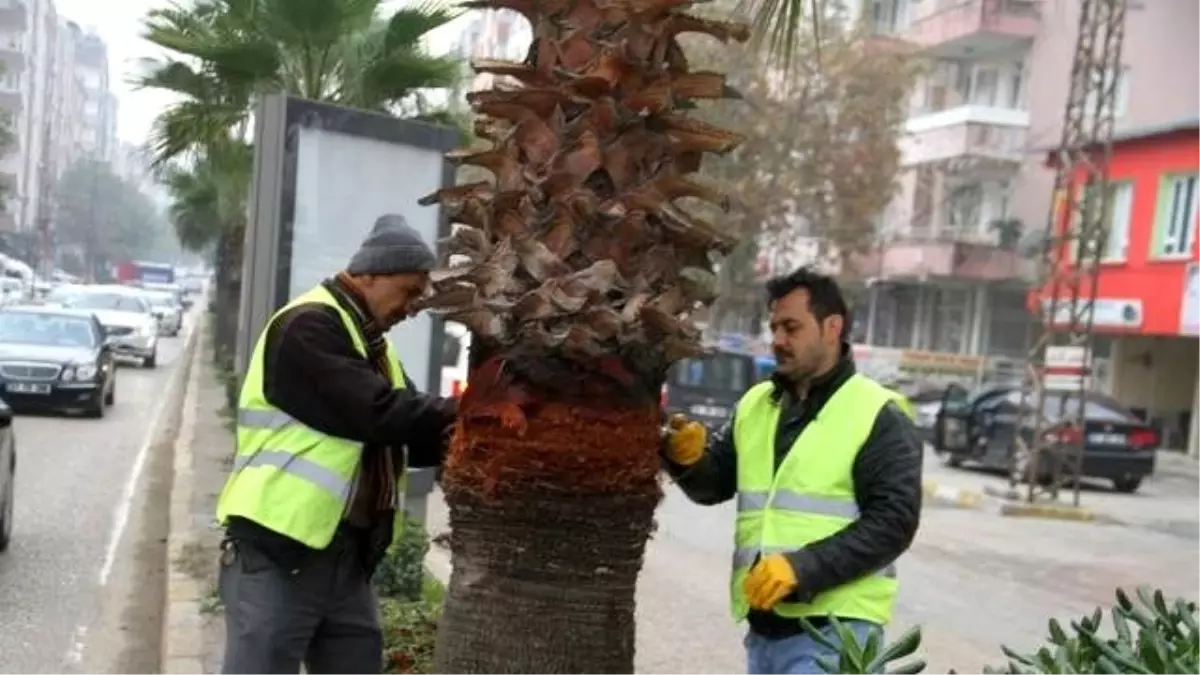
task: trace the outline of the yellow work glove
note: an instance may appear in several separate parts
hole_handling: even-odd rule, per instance
[[[683,414],[675,414],[670,417],[666,446],[666,452],[668,459],[678,465],[686,467],[694,464],[700,460],[704,453],[707,440],[707,431],[703,424],[688,420]]]
[[[744,581],[743,588],[750,607],[757,610],[768,611],[798,587],[798,580],[792,565],[783,554],[775,553],[762,558],[751,569]]]

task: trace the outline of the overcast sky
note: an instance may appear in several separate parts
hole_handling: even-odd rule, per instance
[[[127,82],[130,73],[135,71],[139,58],[162,56],[154,46],[140,38],[142,19],[151,8],[167,6],[166,0],[54,0],[60,16],[76,21],[86,30],[93,30],[106,41],[109,49],[111,88],[119,99],[118,136],[123,140],[140,145],[145,142],[156,115],[173,100],[170,95],[152,90],[135,91]],[[434,44],[443,42],[456,31],[456,27],[446,26]],[[406,4],[401,0],[388,0],[385,5],[395,6]]]

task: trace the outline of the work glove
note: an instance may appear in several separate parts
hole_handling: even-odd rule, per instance
[[[763,611],[769,611],[798,587],[798,578],[791,564],[783,554],[777,553],[762,557],[751,569],[743,583],[743,589],[751,608]]]
[[[670,417],[666,434],[666,446],[665,450],[667,458],[677,465],[685,467],[692,466],[700,460],[704,453],[707,441],[707,431],[703,424],[689,420],[683,414],[675,414]]]

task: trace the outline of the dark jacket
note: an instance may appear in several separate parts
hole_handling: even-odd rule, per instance
[[[364,442],[364,455],[387,448],[395,454],[394,463],[399,468],[405,461],[410,468],[434,467],[441,465],[448,428],[454,422],[455,401],[421,394],[406,375],[406,388],[399,390],[358,353],[336,309],[315,303],[298,305],[282,313],[266,330],[263,359],[264,398],[272,405],[319,432]],[[280,565],[298,567],[312,549],[242,518],[232,518],[228,530],[229,537],[253,542]],[[323,283],[342,307],[357,321],[370,350],[384,348],[383,336],[356,295],[334,279]],[[382,517],[368,532],[361,533],[365,542],[364,559],[372,569],[390,540],[391,520]]]
[[[860,516],[842,531],[787,554],[799,581],[799,589],[787,600],[805,602],[825,590],[837,587],[888,566],[910,546],[918,528],[921,505],[922,444],[909,418],[890,402],[874,417],[872,429],[853,466],[853,479]],[[732,420],[711,437],[705,456],[687,470],[667,463],[667,468],[684,492],[699,504],[716,504],[732,499],[737,493],[737,458]],[[849,350],[845,348],[838,366],[812,383],[806,400],[796,402],[787,383],[776,377],[772,395],[784,405],[776,434],[774,451],[776,470],[801,433],[842,384],[856,372]],[[786,637],[801,632],[799,623],[770,612],[751,611],[748,619],[752,630],[766,637]]]

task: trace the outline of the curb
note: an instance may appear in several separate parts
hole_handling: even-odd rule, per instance
[[[173,448],[173,473],[169,502],[169,521],[165,567],[167,576],[160,655],[160,672],[203,674],[203,621],[201,609],[204,590],[198,581],[177,567],[176,562],[188,547],[196,542],[191,532],[192,462],[192,444],[195,427],[201,352],[197,347],[200,336],[208,324],[207,313],[203,311],[188,337],[186,370],[179,430]]]
[[[1097,514],[1089,509],[1059,504],[1015,503],[1002,504],[1000,514],[1004,516],[1047,519],[1080,522],[1098,522]]]
[[[431,543],[425,559],[425,568],[428,573],[444,585],[448,585],[451,571],[451,560],[449,551],[436,544]]]
[[[933,505],[961,509],[978,509],[983,505],[984,495],[977,491],[963,489],[941,484],[928,478],[922,481],[923,506],[929,506]]]

